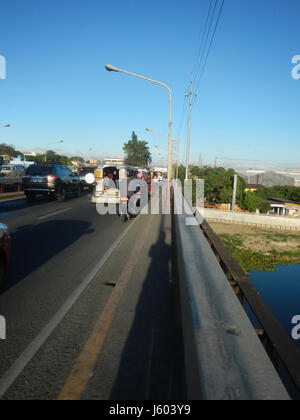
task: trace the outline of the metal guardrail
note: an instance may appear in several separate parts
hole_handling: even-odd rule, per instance
[[[289,396],[261,343],[246,313],[236,297],[225,273],[218,262],[204,232],[196,225],[186,225],[186,219],[190,214],[175,214],[174,219],[176,243],[182,326],[184,340],[187,395],[188,399],[222,400],[226,399],[241,400],[288,400]]]
[[[245,273],[220,240],[206,221],[204,220],[200,227],[206,237],[230,283],[243,306],[247,302],[258,321],[261,326],[256,332],[265,346],[268,354],[275,367],[278,368],[278,362],[281,361],[300,395],[300,351],[279,322]]]
[[[10,185],[11,186],[15,186],[15,187],[18,192],[22,190],[22,185],[23,185],[21,177],[0,177],[0,193],[4,193],[6,189],[6,186]]]

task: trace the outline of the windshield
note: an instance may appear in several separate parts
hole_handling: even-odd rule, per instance
[[[81,168],[79,171],[79,175],[81,176],[85,175],[89,173],[94,173],[95,168]]]
[[[26,174],[29,175],[39,175],[44,176],[48,175],[52,173],[52,166],[46,166],[32,165],[26,170]]]

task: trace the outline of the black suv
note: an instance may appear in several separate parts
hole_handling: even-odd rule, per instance
[[[57,164],[46,163],[42,164],[34,164],[28,167],[23,177],[23,182],[24,192],[28,200],[33,201],[36,195],[40,194],[53,196],[59,200],[64,201],[69,193],[74,193],[79,197],[81,193],[81,185],[79,177],[73,174],[71,170],[66,166]]]

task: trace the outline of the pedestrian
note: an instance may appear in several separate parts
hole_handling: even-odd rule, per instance
[[[148,175],[147,174],[145,178],[144,178],[148,186],[149,194],[151,197],[152,193],[152,187],[153,173],[151,172],[149,172]]]

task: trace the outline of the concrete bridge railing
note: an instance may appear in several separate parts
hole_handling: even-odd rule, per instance
[[[290,400],[289,396],[245,312],[228,281],[213,251],[199,226],[186,225],[186,217],[191,217],[185,213],[181,215],[174,215],[180,295],[183,334],[184,338],[185,365],[188,399],[219,400]]]

